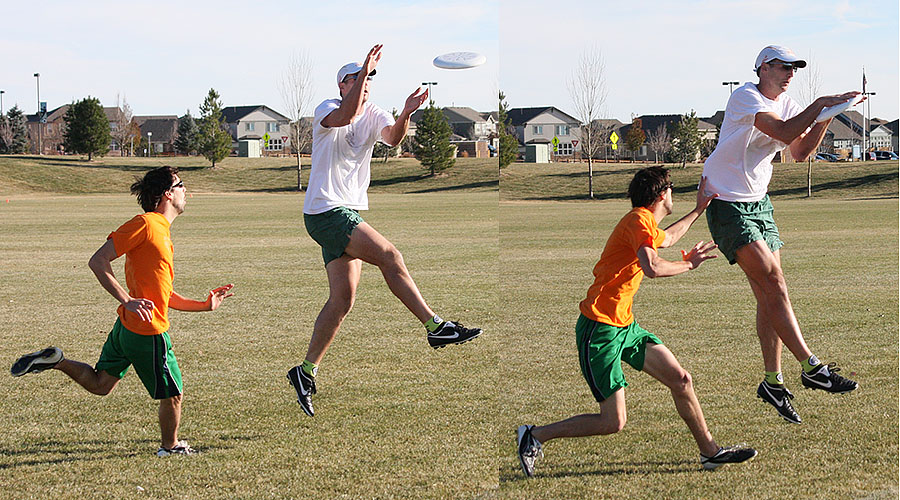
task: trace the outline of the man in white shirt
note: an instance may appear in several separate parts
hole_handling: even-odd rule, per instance
[[[480,335],[482,329],[466,329],[458,322],[444,321],[429,308],[412,279],[398,249],[361,218],[358,211],[368,209],[367,190],[370,179],[370,161],[375,143],[379,140],[391,146],[398,145],[407,133],[411,114],[425,102],[429,93],[419,88],[409,95],[396,122],[390,114],[368,101],[371,81],[381,56],[382,45],[378,44],[369,51],[363,63],[348,63],[339,70],[336,78],[342,99],[328,99],[316,107],[313,125],[312,167],[304,204],[304,220],[308,233],[321,247],[330,289],[329,298],[317,317],[305,360],[289,371],[287,377],[297,393],[298,402],[306,414],[314,416],[311,397],[316,391],[315,378],[319,363],[353,304],[363,261],[379,267],[391,291],[426,326],[428,343],[434,348],[463,343]]]
[[[707,189],[720,195],[706,210],[711,236],[732,265],[737,263],[746,274],[757,302],[756,324],[765,366],[765,379],[758,387],[756,395],[773,406],[786,421],[799,424],[801,419],[791,405],[792,393],[785,388],[781,371],[782,345],[786,346],[802,365],[801,382],[805,387],[843,394],[856,389],[857,383],[836,374],[838,368],[820,362],[806,344],[791,305],[781,265],[780,249],[783,245],[773,218],[773,209],[767,191],[773,168],[771,162],[776,153],[789,147],[794,161],[803,161],[818,148],[832,119],[816,123],[816,118],[824,108],[844,103],[855,97],[859,92],[819,97],[804,110],[785,93],[796,70],[807,65],[790,50],[780,46],[767,46],[758,55],[754,66],[760,83],[748,83],[735,90],[728,101],[717,147],[705,163],[702,175],[707,178]]]

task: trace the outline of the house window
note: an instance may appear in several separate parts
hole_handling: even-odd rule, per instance
[[[569,135],[569,126],[567,125],[560,125],[556,126],[556,135],[559,136],[565,135]]]
[[[246,122],[245,125],[245,131],[253,131],[255,128],[255,123],[253,122]]]
[[[269,132],[277,132],[279,128],[277,122],[270,122],[266,124],[266,131]]]
[[[574,148],[571,143],[562,143],[562,142],[558,144],[556,155],[560,155],[569,156],[573,155]]]
[[[533,134],[538,135],[542,135],[543,133],[543,126],[541,125],[534,125],[533,128]]]
[[[268,147],[265,148],[266,151],[280,151],[284,149],[283,143],[281,139],[275,139],[273,138],[268,141]]]

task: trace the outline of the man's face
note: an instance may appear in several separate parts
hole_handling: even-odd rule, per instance
[[[179,215],[184,211],[186,200],[186,188],[182,180],[176,175],[173,180],[172,186],[169,190],[171,197],[173,207],[176,209]]]
[[[795,73],[796,69],[792,63],[789,63],[776,59],[765,63],[764,63],[760,74],[760,78],[778,87],[783,91],[786,91]]]
[[[346,76],[339,85],[341,97],[345,97],[353,87],[359,82],[358,73]],[[364,86],[362,89],[362,94],[363,102],[367,102],[369,95],[369,87],[371,83],[371,77],[369,77],[364,80]]]

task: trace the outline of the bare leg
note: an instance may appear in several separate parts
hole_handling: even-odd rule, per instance
[[[706,456],[713,456],[719,449],[707,427],[699,402],[694,392],[691,375],[683,369],[675,357],[665,346],[657,344],[647,344],[643,371],[660,381],[670,389],[678,413],[688,426],[696,442],[701,453]]]
[[[739,248],[736,253],[737,262],[744,271],[750,281],[755,294],[760,293],[757,297],[758,304],[762,304],[769,323],[780,339],[799,362],[808,359],[812,354],[805,342],[791,304],[780,263],[780,252],[771,252],[764,241],[756,241]],[[764,359],[774,359],[777,353],[773,351],[774,342],[766,338],[767,330],[758,328]]]
[[[532,428],[531,432],[535,439],[542,443],[557,438],[615,434],[624,428],[626,422],[625,389],[620,389],[601,403],[599,414],[583,414],[544,426],[536,426]]]
[[[334,260],[325,265],[329,283],[329,298],[317,317],[305,360],[318,364],[333,340],[344,319],[351,309],[355,299],[356,290],[360,279],[362,261],[346,255]]]
[[[425,302],[409,273],[406,267],[402,256],[395,246],[364,221],[354,229],[350,236],[350,241],[345,250],[347,254],[379,267],[387,284],[392,292],[423,324],[435,315]]]
[[[178,395],[166,399],[160,400],[160,403],[158,415],[161,432],[161,443],[164,448],[170,449],[176,446],[178,442],[177,434],[180,422],[182,395]]]
[[[109,374],[105,371],[96,372],[92,366],[85,363],[67,359],[64,359],[53,368],[63,372],[88,391],[94,394],[103,396],[109,394],[119,381],[120,379]]]
[[[781,372],[781,357],[783,344],[777,333],[769,320],[769,316],[766,310],[766,306],[765,295],[762,289],[753,281],[749,280],[751,288],[757,301],[756,322],[756,328],[762,352],[765,371],[772,372]]]

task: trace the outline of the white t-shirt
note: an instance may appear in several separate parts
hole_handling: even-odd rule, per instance
[[[340,206],[357,210],[368,210],[367,188],[370,182],[370,162],[375,142],[381,139],[381,131],[395,122],[391,114],[368,102],[364,103],[363,112],[348,125],[341,127],[322,127],[322,120],[332,112],[340,107],[341,99],[330,99],[323,102],[316,108],[313,121],[312,166],[303,208],[304,213],[312,215],[322,213]]]
[[[752,202],[761,200],[766,194],[773,168],[771,161],[777,152],[785,149],[787,145],[765,134],[754,126],[756,114],[762,112],[773,112],[783,120],[787,120],[802,112],[802,108],[786,93],[781,93],[775,101],[761,94],[754,83],[748,82],[733,92],[727,104],[717,146],[705,163],[702,176],[707,177],[707,191],[718,193],[721,201]]]

